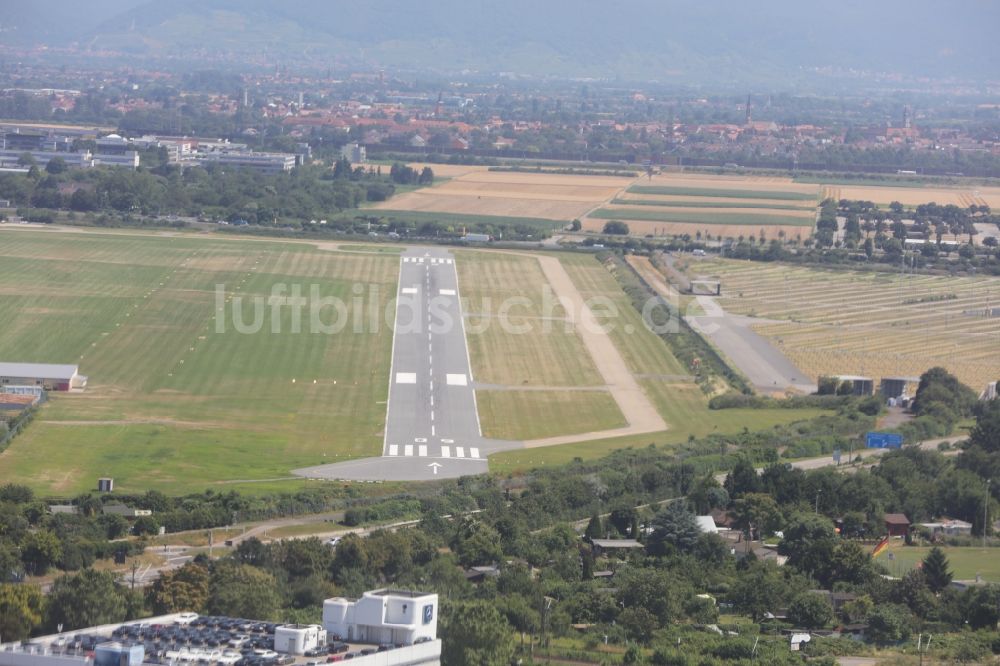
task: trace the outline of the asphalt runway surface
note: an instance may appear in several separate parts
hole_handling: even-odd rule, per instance
[[[806,394],[817,391],[815,383],[765,338],[752,330],[751,325],[759,320],[748,317],[726,313],[713,298],[700,296],[696,299],[707,315],[685,318],[693,328],[706,335],[737,367],[750,381],[756,389],[762,392],[777,392],[793,389]]]
[[[401,256],[386,425],[382,456],[294,470],[294,474],[311,478],[351,480],[423,480],[480,474],[488,472],[487,454],[522,447],[520,442],[483,439],[478,417],[473,379],[466,341],[455,257],[443,248],[410,248]]]

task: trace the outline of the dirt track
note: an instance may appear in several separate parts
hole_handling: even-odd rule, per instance
[[[586,304],[582,296],[558,258],[547,256],[527,255],[536,257],[555,294],[567,307],[568,314],[616,403],[628,423],[627,427],[610,430],[526,441],[524,445],[528,448],[556,445],[602,438],[664,431],[668,427],[634,377],[610,337],[600,330],[600,324]]]

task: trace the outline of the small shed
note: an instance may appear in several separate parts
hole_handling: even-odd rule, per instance
[[[905,514],[897,513],[888,513],[884,515],[884,522],[887,535],[891,537],[905,537],[909,530],[911,524]]]
[[[632,550],[640,550],[644,548],[643,544],[634,539],[592,539],[591,542],[595,556],[615,554],[625,555]]]

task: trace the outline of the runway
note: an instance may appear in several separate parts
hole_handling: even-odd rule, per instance
[[[483,439],[480,428],[471,366],[466,341],[455,257],[443,248],[411,248],[401,255],[386,424],[382,456],[294,470],[295,474],[312,478],[355,480],[425,480],[487,473],[487,454],[522,447],[521,443]]]

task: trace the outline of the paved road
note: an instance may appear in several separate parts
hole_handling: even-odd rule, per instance
[[[776,392],[791,389],[807,394],[817,391],[816,385],[779,350],[765,338],[752,330],[751,325],[762,321],[751,317],[729,314],[710,296],[698,296],[697,301],[706,314],[685,318],[693,328],[709,338],[738,368],[750,381],[756,389],[762,392]]]
[[[848,452],[844,451],[842,464],[838,465],[834,462],[831,455],[798,460],[790,463],[791,468],[806,470],[814,470],[826,467],[837,466],[838,470],[848,473],[852,473],[862,468],[861,465],[853,465],[848,463]],[[914,445],[924,450],[937,450],[938,445],[945,442],[955,444],[964,440],[967,436],[952,436],[948,437],[925,440]],[[861,458],[865,462],[871,457],[882,455],[892,449],[876,449],[858,448],[851,453],[854,459]],[[715,479],[720,483],[724,482],[728,472],[715,474]],[[953,449],[944,453],[945,456],[954,456],[961,452],[959,449]],[[756,467],[758,474],[763,473],[764,467]]]
[[[402,254],[401,259],[385,437],[382,456],[295,470],[295,474],[312,478],[355,480],[424,480],[486,473],[488,469],[486,458],[489,453],[519,447],[521,443],[483,439],[478,417],[472,372],[466,342],[455,258],[444,248],[411,248]]]

